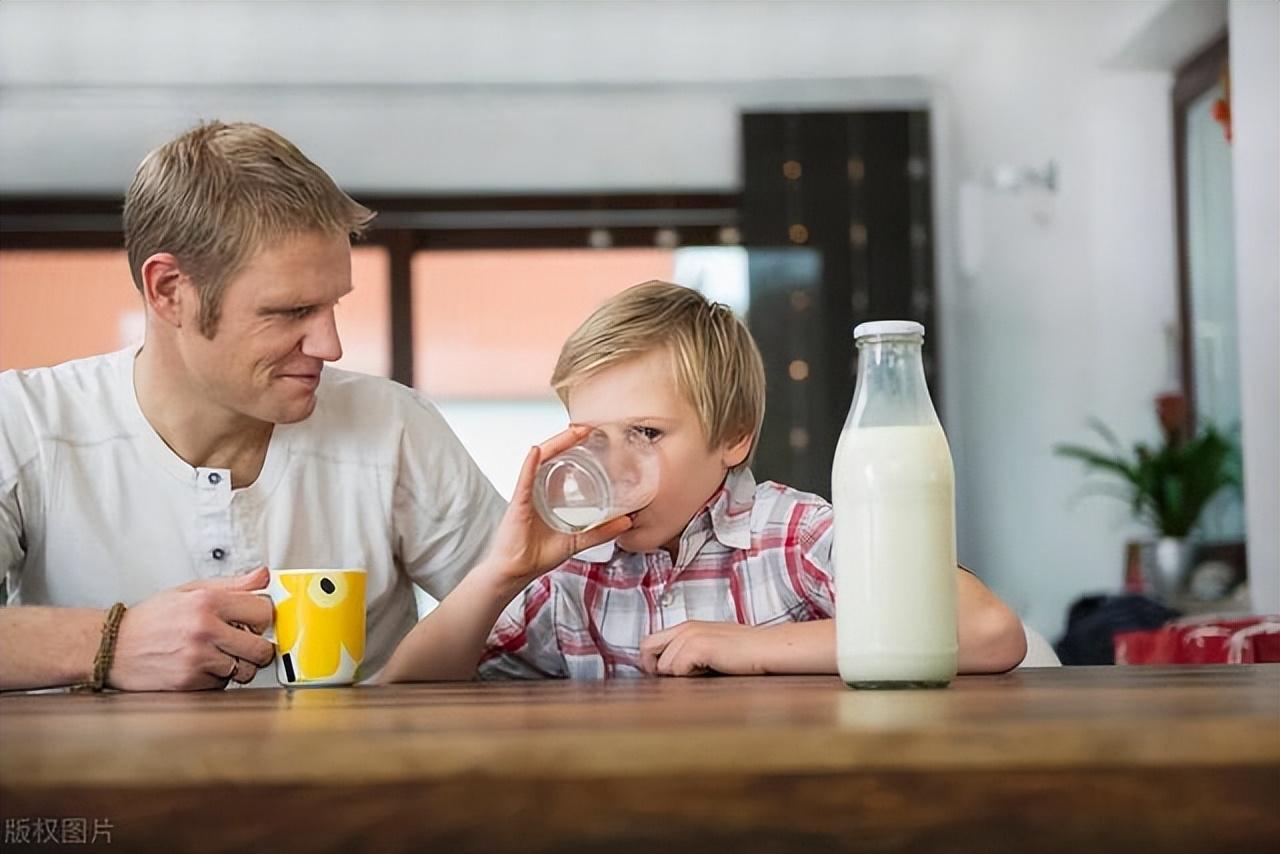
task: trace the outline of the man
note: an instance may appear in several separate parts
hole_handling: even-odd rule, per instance
[[[350,242],[374,218],[288,141],[260,125],[204,123],[153,152],[142,162],[124,201],[124,234],[131,273],[146,305],[145,345],[49,368],[0,373],[0,564],[10,607],[0,609],[0,690],[88,683],[127,690],[203,689],[248,682],[271,660],[272,646],[260,636],[272,617],[269,601],[253,592],[268,582],[264,568],[367,567],[367,673],[375,673],[416,619],[412,583],[440,598],[478,561],[504,504],[433,407],[413,391],[383,379],[324,368],[342,354],[333,311],[351,289]],[[108,670],[95,680],[95,657],[110,646],[115,643]],[[115,630],[106,617],[116,602],[128,605]],[[276,684],[268,671],[257,684]]]

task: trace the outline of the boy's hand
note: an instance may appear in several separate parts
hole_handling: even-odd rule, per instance
[[[565,534],[554,530],[545,524],[537,512],[532,498],[535,475],[542,460],[550,458],[576,445],[589,435],[591,427],[574,426],[532,448],[524,461],[511,502],[494,535],[485,563],[506,582],[521,588],[539,575],[556,567],[578,552],[612,540],[631,527],[631,520],[624,516],[579,534]]]
[[[763,664],[763,646],[768,642],[764,635],[767,629],[731,623],[688,621],[669,629],[650,635],[640,643],[640,667],[650,675],[689,676],[716,673],[727,675],[762,675],[767,672]]]

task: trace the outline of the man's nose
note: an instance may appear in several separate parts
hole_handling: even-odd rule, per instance
[[[336,325],[335,313],[331,307],[317,315],[314,322],[307,331],[302,344],[302,352],[307,356],[329,362],[337,361],[342,357],[343,351]]]

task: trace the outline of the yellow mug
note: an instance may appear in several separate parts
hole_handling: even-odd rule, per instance
[[[285,686],[300,687],[353,684],[364,656],[366,632],[366,570],[361,568],[337,569],[271,569],[269,586],[255,593],[268,597],[273,602],[273,624],[262,637],[276,645],[276,679]]]

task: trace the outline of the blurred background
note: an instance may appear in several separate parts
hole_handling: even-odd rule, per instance
[[[33,367],[118,348],[141,337],[142,310],[121,249],[119,201],[145,152],[203,119],[259,121],[283,133],[380,217],[353,254],[356,291],[338,308],[347,368],[393,377],[432,396],[500,492],[510,494],[522,449],[562,427],[565,415],[546,385],[561,341],[596,304],[623,287],[651,278],[675,280],[731,305],[746,319],[765,353],[770,395],[756,473],[830,496],[831,456],[853,392],[853,323],[903,316],[926,323],[927,376],[956,460],[960,557],[1044,635],[1061,635],[1069,605],[1084,593],[1148,590],[1185,610],[1280,611],[1280,181],[1278,4],[1270,0],[1097,0],[1093,2],[4,2],[0,19],[0,369]],[[1171,487],[1207,478],[1222,486],[1189,507],[1190,527],[1096,492],[1141,493],[1153,459]],[[1087,466],[1054,450],[1063,442],[1107,452],[1130,473]],[[1228,452],[1197,456],[1209,424]],[[1155,544],[1179,547],[1172,569]],[[1119,437],[1114,450],[1090,419]]]

